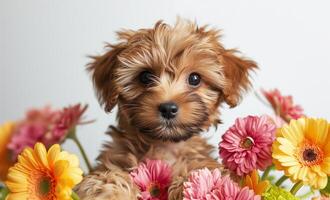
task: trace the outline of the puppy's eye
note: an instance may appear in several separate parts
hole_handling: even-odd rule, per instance
[[[188,82],[190,85],[195,87],[199,85],[201,81],[201,78],[199,74],[197,73],[192,73],[189,75]]]
[[[153,77],[154,75],[149,71],[144,71],[140,73],[139,78],[140,82],[143,84],[147,85],[153,82]]]

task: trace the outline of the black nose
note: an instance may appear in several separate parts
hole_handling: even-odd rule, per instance
[[[163,117],[167,119],[171,119],[175,117],[178,112],[178,107],[175,103],[171,102],[167,102],[169,103],[163,103],[159,105],[159,110],[162,116]]]

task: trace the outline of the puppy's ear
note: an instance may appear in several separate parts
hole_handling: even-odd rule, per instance
[[[221,58],[224,68],[224,73],[227,80],[227,84],[223,90],[225,102],[231,107],[235,107],[240,100],[241,94],[249,88],[250,84],[249,76],[249,72],[257,68],[257,64],[253,61],[237,55],[238,51],[233,49],[229,49],[224,51],[221,56]]]
[[[115,81],[115,74],[114,72],[118,65],[118,60],[117,56],[124,50],[124,44],[119,44],[117,45],[106,45],[107,52],[100,56],[90,56],[94,61],[87,65],[87,70],[90,71],[96,92],[98,98],[100,103],[104,106],[106,112],[110,112],[117,103],[119,94],[119,90]]]

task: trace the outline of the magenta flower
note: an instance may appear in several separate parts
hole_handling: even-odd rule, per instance
[[[87,108],[87,106],[81,107],[79,103],[77,105],[68,107],[61,110],[54,110],[47,106],[43,108],[39,109],[32,109],[27,111],[26,115],[24,119],[18,122],[11,140],[7,147],[12,153],[12,159],[15,161],[18,155],[27,147],[32,147],[38,142],[43,143],[47,148],[51,146],[56,143],[61,143],[67,135],[70,129],[81,123],[80,121],[83,114]]]
[[[272,144],[275,138],[275,133],[276,127],[269,117],[265,116],[258,117],[254,116],[248,116],[248,117],[236,119],[235,124],[231,127],[225,133],[222,137],[222,140],[219,145],[220,152],[220,156],[225,166],[235,173],[239,176],[245,175],[251,172],[255,169],[263,170],[272,164],[272,160],[271,151]]]
[[[259,200],[262,198],[258,195],[255,195],[254,192],[247,187],[241,188],[227,176],[221,177],[221,173],[219,169],[215,169],[211,172],[209,169],[205,168],[191,172],[187,182],[184,182],[184,190],[183,192],[184,196],[183,200],[245,200]]]
[[[51,130],[55,121],[58,116],[58,111],[52,109],[48,106],[40,109],[32,109],[27,112],[25,117],[22,121],[18,122],[11,140],[7,147],[12,153],[12,158],[15,162],[17,155],[22,152],[24,148],[29,147],[33,147],[36,142],[41,142],[46,143],[45,139],[47,135],[51,135]]]
[[[26,147],[30,147],[35,145],[36,141],[41,141],[43,137],[45,131],[45,127],[40,124],[22,124],[16,131],[7,147],[12,151],[12,160],[16,160],[16,158]]]
[[[75,104],[77,105],[67,107],[61,110],[58,118],[55,122],[54,129],[53,127],[52,134],[52,140],[55,141],[62,141],[66,136],[69,133],[70,129],[75,127],[80,124],[86,122],[81,122],[82,116],[86,110],[88,106],[86,105],[82,107],[80,104]]]
[[[171,182],[171,173],[172,171],[169,165],[160,160],[146,160],[146,162],[139,165],[137,169],[133,170],[130,174],[134,183],[137,185],[141,192],[141,197],[138,199],[145,200],[167,200],[168,196],[168,188]]]
[[[304,116],[302,107],[294,104],[292,96],[283,96],[278,89],[273,89],[275,90],[270,90],[268,91],[262,90],[263,95],[264,95],[273,108],[277,115],[281,116],[283,118],[287,121],[290,121],[290,119],[297,119]]]

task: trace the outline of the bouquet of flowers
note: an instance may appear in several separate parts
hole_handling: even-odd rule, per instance
[[[72,139],[78,146],[80,150],[88,168],[92,168],[83,149],[76,135],[76,126],[92,122],[90,121],[82,121],[83,115],[88,106],[76,105],[55,110],[47,106],[40,109],[32,109],[27,112],[24,119],[13,122],[7,122],[0,126],[0,155],[1,159],[0,170],[0,179],[5,185],[1,185],[0,194],[0,199],[16,200],[33,199],[79,199],[72,191],[72,188],[81,181],[83,172],[79,166],[79,160],[77,156],[61,150],[60,145],[68,138]]]
[[[273,109],[275,115],[249,116],[237,118],[235,122],[222,136],[219,146],[219,159],[228,173],[223,172],[218,169],[210,170],[206,168],[192,171],[183,184],[183,191],[184,200],[264,200],[325,199],[329,199],[330,189],[330,141],[330,123],[324,119],[317,119],[305,116],[301,107],[294,104],[292,96],[283,96],[277,89],[269,91],[261,90],[264,97],[256,96]],[[14,122],[8,122],[0,126],[0,155],[1,159],[0,172],[0,188],[0,199],[16,200],[33,199],[39,200],[50,199],[80,199],[72,190],[83,178],[83,172],[79,166],[79,161],[77,156],[61,150],[60,145],[67,139],[71,139],[76,143],[89,170],[91,170],[91,165],[76,135],[76,126],[92,122],[83,120],[83,115],[88,107],[79,104],[56,110],[49,107],[29,110],[24,119]],[[167,200],[169,187],[173,177],[171,166],[161,160],[146,160],[130,173],[131,179],[140,191],[140,200]],[[300,190],[304,186],[304,191]],[[282,173],[281,177],[277,176]]]
[[[301,107],[294,104],[292,96],[282,96],[278,89],[269,91],[261,90],[267,102],[257,94],[258,98],[274,110],[275,116],[271,117],[267,115],[259,116],[249,116],[236,119],[235,123],[222,135],[222,139],[219,143],[219,160],[230,173],[224,175],[219,169],[211,170],[206,168],[193,171],[185,182],[183,190],[184,200],[290,200],[303,199],[324,200],[329,199],[330,185],[328,178],[330,174],[330,124],[324,119],[316,119],[305,116]],[[141,191],[141,200],[167,200],[167,191],[171,181],[171,167],[161,160],[147,160],[131,173],[132,180]],[[298,195],[298,191],[304,186],[310,190]],[[280,174],[282,172],[283,176],[276,178],[275,174]],[[288,182],[288,186],[283,186],[283,182]]]

